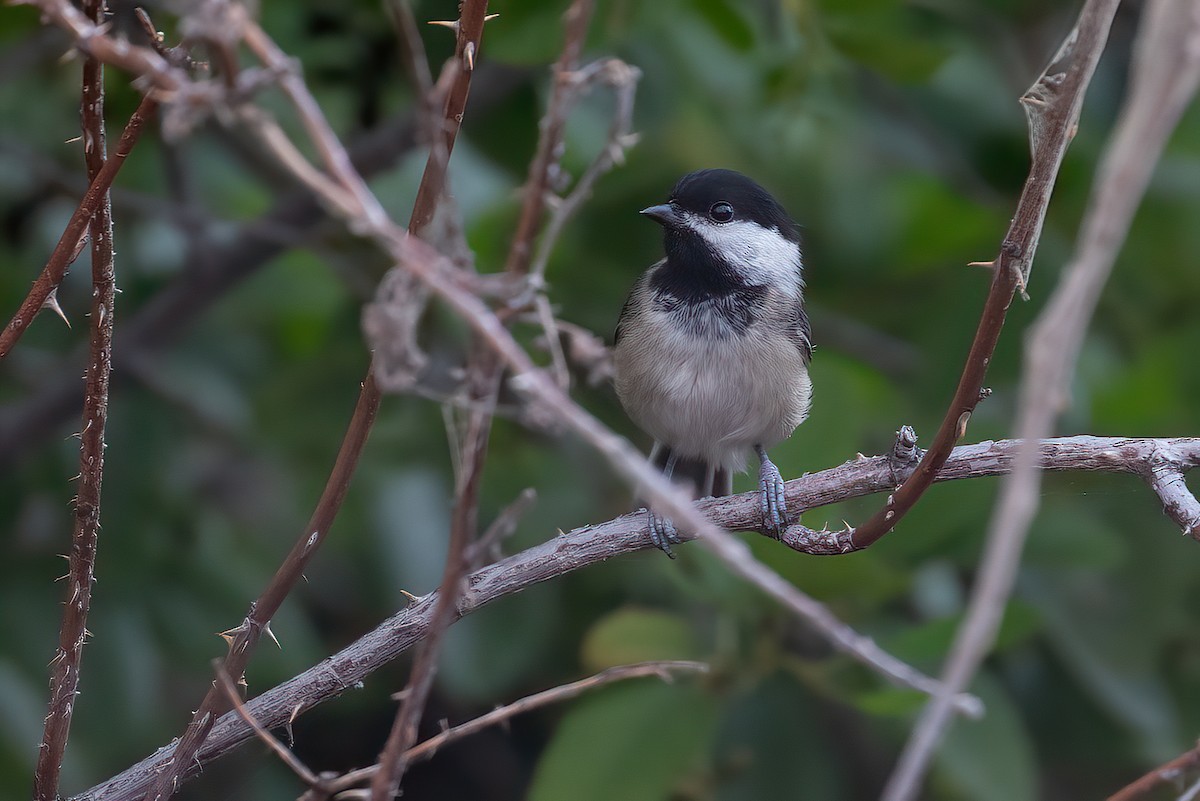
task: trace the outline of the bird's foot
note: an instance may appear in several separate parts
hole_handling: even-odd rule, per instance
[[[671,520],[656,514],[647,508],[647,513],[649,521],[649,536],[652,543],[669,557],[674,560],[675,556],[670,547],[673,544],[680,544],[683,540],[678,536],[675,526]]]
[[[786,506],[784,481],[777,467],[770,460],[762,446],[756,448],[761,462],[759,474],[759,488],[761,496],[761,509],[764,526],[771,535],[777,539],[781,538],[790,521]]]

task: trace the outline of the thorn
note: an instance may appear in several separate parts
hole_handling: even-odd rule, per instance
[[[67,326],[70,330],[71,325],[59,303],[57,297],[57,286],[50,291],[50,292],[43,303],[42,308],[47,308],[53,311]]]
[[[965,436],[968,422],[971,416],[971,411],[964,411],[957,420],[955,432],[955,440],[958,440]]]
[[[243,624],[218,633],[219,636],[226,641],[227,645],[231,647],[237,635],[243,631],[245,627],[243,622]]]
[[[988,261],[975,261],[966,263],[968,267],[980,267],[988,269],[994,269],[996,265],[994,260],[990,260]]]
[[[78,142],[82,140],[82,135],[78,135],[69,139],[65,140],[64,144],[72,144]]]
[[[844,518],[842,521],[844,528],[845,531],[850,531],[852,530],[852,526]]]
[[[440,20],[428,21],[428,24],[431,25],[448,28],[457,34],[460,24],[458,20],[451,21]]]
[[[282,651],[282,647],[278,639],[272,630],[269,621],[264,627],[263,631],[265,635],[269,637],[276,645],[278,649]]]
[[[472,72],[474,68],[475,43],[468,41],[464,47],[463,55],[465,71]]]
[[[401,593],[412,602],[418,601],[418,597],[414,595],[410,592],[404,589],[400,589]]]

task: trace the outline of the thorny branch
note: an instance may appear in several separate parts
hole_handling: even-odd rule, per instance
[[[130,118],[112,154],[104,162],[102,167],[90,180],[88,188],[64,230],[45,266],[16,313],[0,333],[0,358],[6,357],[42,308],[56,307],[55,294],[70,265],[77,257],[84,244],[85,230],[107,197],[110,186],[158,105],[157,101],[147,96],[141,102]],[[92,134],[85,133],[85,139]],[[89,58],[87,64],[95,60]]]
[[[1020,100],[1028,118],[1031,147],[1030,170],[1011,223],[996,258],[990,263],[993,277],[976,332],[956,391],[928,452],[917,470],[890,496],[883,507],[851,533],[856,546],[866,547],[891,531],[923,495],[954,446],[963,437],[970,418],[981,397],[980,392],[1010,304],[1017,290],[1025,291],[1047,209],[1062,160],[1076,128],[1086,91],[1107,38],[1108,30],[1119,0],[1090,0],[1080,12],[1079,19],[1041,75]]]
[[[303,673],[247,702],[247,710],[267,729],[283,725],[322,702],[339,695],[420,642],[430,626],[436,592],[421,597],[363,637]],[[637,511],[600,524],[584,526],[472,572],[466,579],[467,589],[457,607],[459,618],[526,588],[623,555],[653,548],[646,534],[644,512]],[[1042,467],[1047,470],[1119,473],[1147,477],[1156,458],[1169,458],[1181,472],[1200,467],[1200,438],[1134,439],[1081,436],[1046,440],[1039,444]],[[808,510],[895,488],[898,477],[915,468],[921,453],[904,446],[887,455],[861,458],[786,482],[786,497],[789,509]],[[956,447],[937,476],[938,482],[1003,475],[1010,471],[1021,442],[1006,440]],[[123,772],[75,797],[71,801],[136,801],[154,776],[172,757],[170,745]],[[756,493],[749,493],[699,502],[697,509],[723,528],[739,530],[762,524]],[[210,737],[186,769],[185,779],[255,735],[234,715],[226,715],[217,722]],[[804,547],[793,538],[784,541],[792,548]]]
[[[379,205],[352,172],[344,173],[349,161],[337,162],[337,157],[344,154],[314,103],[306,106],[311,99],[299,78],[283,85],[302,115],[335,181],[318,184],[312,188],[359,232],[374,239],[404,267],[439,294],[470,323],[478,335],[514,371],[513,386],[571,428],[604,454],[626,478],[638,484],[658,507],[683,525],[692,527],[698,537],[737,573],[751,580],[798,613],[815,620],[811,601],[751,557],[747,549],[702,518],[681,493],[674,490],[624,441],[607,430],[576,405],[536,367],[507,331],[502,322],[471,290],[440,256],[421,243],[408,238],[384,216],[373,212]],[[1025,278],[1014,270],[1022,258],[1031,259],[1040,224],[1031,227],[1032,238],[1024,249],[1008,240],[995,265],[993,292],[1001,276],[1007,276],[1015,289]],[[873,540],[869,537],[847,543],[836,535],[794,527],[802,535],[797,541],[812,552],[831,552],[866,546]],[[265,62],[279,53],[265,37],[255,40],[255,29],[249,26],[244,36]],[[160,775],[172,775],[171,786],[177,771],[191,771],[194,751],[189,753],[181,744],[179,757],[171,768]],[[899,682],[914,682],[912,671],[905,666],[896,669],[875,661],[875,667]],[[949,443],[959,436],[979,395],[977,386],[971,393],[970,408],[955,418]],[[349,477],[348,471],[342,481],[330,481],[335,500],[327,506],[323,501],[317,510],[336,511]],[[865,652],[857,636],[839,638],[834,634],[835,643],[862,659]],[[103,44],[93,41],[102,34],[91,30],[87,34],[89,47],[96,52],[108,52],[112,58],[125,57],[124,50],[105,51]],[[245,627],[250,633],[242,640],[243,632],[239,631],[235,642],[240,639],[243,645],[259,636],[248,615]],[[374,393],[376,407],[378,393],[370,373],[364,385],[364,396]],[[889,515],[885,515],[889,530],[898,518],[894,504]],[[1012,294],[1011,290],[999,307],[999,323]],[[920,676],[922,689],[932,693],[937,688]],[[371,419],[369,413],[360,429],[363,441]],[[319,542],[317,531],[307,539],[309,549]],[[935,450],[942,448],[946,424],[935,443]],[[975,363],[981,375],[987,363],[985,358]],[[1044,213],[1044,204],[1032,208],[1039,216]],[[469,591],[462,604],[469,606],[472,595]],[[201,726],[211,725],[212,717],[207,715]],[[644,525],[634,530],[644,539]],[[1039,147],[1035,137],[1035,163],[1038,159]],[[644,542],[635,542],[631,549],[645,547]],[[351,456],[349,466],[352,471],[356,450]],[[1072,108],[1077,116],[1078,107],[1076,103]],[[1048,196],[1049,186],[1041,187]],[[475,49],[467,60],[473,61]],[[932,481],[927,474],[922,480]],[[288,75],[285,67],[280,74]],[[931,472],[926,464],[924,473]]]
[[[100,191],[90,222],[93,297],[90,315],[90,345],[80,439],[80,468],[78,492],[74,502],[74,516],[67,582],[68,596],[64,604],[58,647],[52,662],[49,709],[34,771],[34,801],[53,801],[58,798],[61,770],[80,682],[80,671],[90,609],[100,526],[100,507],[111,368],[115,288],[113,229],[110,197],[106,188]],[[106,134],[104,122],[104,68],[96,58],[86,58],[83,67],[81,111],[85,163],[89,181],[95,187],[106,167]],[[84,10],[92,20],[99,21],[104,15],[105,0],[84,0]],[[130,121],[135,132],[141,128]]]
[[[1068,396],[1070,383],[1091,316],[1165,144],[1200,83],[1200,11],[1192,0],[1155,0],[1146,5],[1135,46],[1127,96],[1115,130],[1100,165],[1072,259],[1027,339],[1015,431],[1027,443],[1049,435]],[[952,695],[968,686],[993,643],[1018,571],[1023,546],[1039,501],[1040,475],[1035,448],[1020,450],[1012,474],[1003,484],[990,521],[978,579],[942,674],[944,685],[923,710],[884,793],[886,801],[908,801],[919,794],[924,774],[952,717]],[[1187,534],[1200,523],[1200,504],[1182,502],[1182,476],[1161,464],[1150,466],[1149,482],[1156,492],[1173,491],[1162,501]],[[1117,2],[1106,0],[1107,5],[1089,3],[1080,16],[1080,46],[1095,40],[1097,54]]]
[[[718,529],[696,512],[684,494],[672,486],[627,442],[613,434],[570,400],[563,390],[541,373],[491,310],[456,277],[441,257],[422,243],[408,237],[391,224],[369,213],[366,204],[359,215],[343,205],[342,198],[329,196],[324,199],[345,216],[354,229],[375,239],[395,260],[442,297],[514,371],[513,385],[558,421],[565,424],[600,451],[627,480],[642,488],[659,510],[672,516],[679,524],[692,528],[708,547],[735,573],[754,583],[803,618],[820,628],[835,646],[863,660],[894,681],[929,692],[934,689],[929,680],[880,651],[876,646],[840,625],[824,608],[754,558],[747,546]],[[829,547],[833,534],[808,531],[808,535]],[[179,760],[170,774],[185,760]]]
[[[1164,764],[1160,765],[1110,796],[1106,801],[1138,801],[1163,784],[1179,785],[1189,772],[1194,772],[1200,765],[1200,743],[1197,746]]]
[[[503,374],[503,365],[486,345],[477,339],[472,344],[463,391],[467,399],[463,439],[457,443],[451,435],[451,448],[458,448],[454,505],[452,510],[449,545],[432,625],[420,647],[392,729],[379,762],[379,769],[370,780],[371,801],[386,801],[394,795],[409,764],[407,754],[417,739],[417,728],[435,677],[443,635],[455,618],[454,611],[463,589],[463,578],[471,566],[470,551],[477,534],[479,497],[493,419]],[[487,3],[464,4],[461,17],[454,29],[460,36],[455,56],[460,59],[459,70],[473,71],[475,58],[466,48],[476,46],[487,16]],[[588,0],[577,0],[567,13],[569,18],[582,19],[582,24],[569,25],[563,53],[579,54],[590,14],[579,13]],[[432,169],[439,144],[435,137],[427,172]],[[456,101],[453,92],[447,101],[448,107]],[[444,145],[448,149],[454,143],[451,137]],[[449,409],[449,419],[453,420],[454,411]],[[445,158],[439,165],[444,172]]]
[[[304,573],[305,568],[325,538],[340,508],[382,400],[371,368],[367,373],[329,478],[307,527],[240,625],[225,634],[230,645],[222,665],[225,672],[241,677],[253,650],[263,633],[270,635],[270,620]],[[233,13],[244,41],[269,71],[280,76],[280,86],[300,115],[328,173],[309,187],[361,233],[390,225],[390,220],[360,175],[289,59],[240,7],[230,9],[222,6],[211,13]],[[158,774],[149,796],[154,801],[171,797],[182,774],[204,742],[217,716],[225,710],[225,700],[214,682],[178,743],[176,759]],[[422,204],[437,204],[442,185],[431,187],[426,184],[444,181],[445,171],[427,167],[413,212],[413,220],[432,218],[433,210]],[[471,72],[463,71],[454,85],[448,102],[465,103]],[[456,117],[447,118],[445,125],[456,130],[461,119],[461,109]],[[468,43],[473,51],[478,47],[478,39]],[[431,151],[430,162],[437,160],[437,154]]]

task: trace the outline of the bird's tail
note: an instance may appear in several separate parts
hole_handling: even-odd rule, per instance
[[[732,494],[732,471],[728,468],[713,464],[697,458],[675,456],[670,446],[656,442],[650,456],[651,461],[663,472],[673,460],[674,466],[670,476],[675,483],[692,485],[695,498],[726,496]]]

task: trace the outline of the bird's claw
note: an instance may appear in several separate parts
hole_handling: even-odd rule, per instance
[[[675,555],[669,547],[673,544],[678,544],[683,541],[678,535],[673,522],[669,519],[656,514],[647,508],[649,536],[653,545],[663,551],[669,558],[674,559]]]
[[[771,535],[779,539],[790,523],[786,506],[784,481],[777,467],[762,454],[759,483],[763,524]]]

